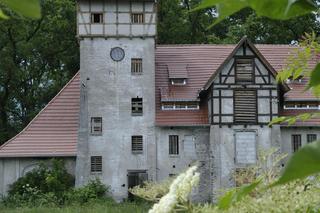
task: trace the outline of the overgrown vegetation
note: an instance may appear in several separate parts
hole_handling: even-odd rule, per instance
[[[320,184],[320,176],[313,176],[302,180],[298,180],[288,183],[270,188],[270,184],[275,183],[280,175],[281,163],[285,156],[280,154],[276,148],[268,151],[261,151],[259,155],[259,160],[257,165],[242,169],[241,172],[234,172],[235,179],[241,186],[230,189],[220,197],[217,205],[213,204],[200,205],[189,203],[190,186],[196,187],[196,181],[192,181],[197,176],[193,167],[179,176],[171,185],[161,183],[159,184],[154,183],[146,186],[147,190],[143,190],[139,186],[131,192],[150,201],[150,198],[159,197],[153,195],[159,195],[163,192],[168,191],[168,193],[161,198],[158,204],[154,206],[152,212],[159,213],[165,213],[179,211],[200,213],[201,212],[255,212],[320,212]]]
[[[74,188],[74,177],[68,173],[62,160],[53,159],[52,161],[42,163],[36,168],[29,172],[24,176],[20,178],[9,187],[8,196],[3,199],[3,205],[10,207],[34,207],[49,206],[53,207],[58,206],[78,204],[82,204],[95,201],[106,200],[112,201],[112,199],[107,195],[109,188],[101,183],[99,179],[93,180],[83,187],[78,188]]]

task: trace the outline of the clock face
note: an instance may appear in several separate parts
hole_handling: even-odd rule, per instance
[[[125,53],[123,49],[119,47],[114,47],[116,48],[112,48],[110,54],[110,55],[112,59],[113,60],[118,62],[123,60],[125,56]]]

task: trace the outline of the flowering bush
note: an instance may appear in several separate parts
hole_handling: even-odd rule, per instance
[[[181,174],[174,180],[170,186],[169,193],[164,196],[160,199],[159,203],[155,204],[151,210],[150,209],[149,213],[167,213],[172,212],[174,208],[175,209],[183,211],[189,211],[192,207],[191,203],[189,201],[189,196],[194,186],[198,185],[200,177],[200,173],[196,172],[198,166],[194,166],[190,168],[185,172]]]

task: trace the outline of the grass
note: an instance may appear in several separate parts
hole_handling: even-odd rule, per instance
[[[90,203],[82,205],[75,205],[58,208],[59,207],[47,207],[25,208],[8,208],[0,206],[0,212],[3,213],[59,213],[141,213],[148,212],[150,205],[146,203],[135,203],[125,202],[120,204],[112,202],[96,202],[94,203]]]

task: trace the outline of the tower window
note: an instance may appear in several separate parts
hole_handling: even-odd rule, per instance
[[[98,172],[102,172],[102,156],[91,156],[91,172],[93,173]]]
[[[179,136],[177,135],[169,135],[169,155],[179,155]]]
[[[142,65],[142,59],[140,58],[134,58],[136,59],[131,59],[131,73],[135,75],[143,74],[141,73],[143,72]]]
[[[91,23],[98,24],[104,23],[103,22],[103,14],[101,13],[92,13],[91,16]]]
[[[316,141],[317,139],[317,135],[315,134],[307,134],[307,143],[311,143]]]
[[[139,116],[143,114],[143,99],[141,98],[132,98],[132,115],[137,116]]]
[[[91,134],[96,135],[101,135],[102,133],[102,117],[92,117],[91,120]]]
[[[132,136],[131,145],[132,143],[132,153],[135,154],[142,154],[143,152],[143,136],[139,135],[140,136]]]
[[[292,135],[292,144],[293,152],[296,152],[301,146],[301,135]]]
[[[237,58],[236,61],[236,65],[235,69],[236,73],[236,82],[239,83],[253,83],[254,79],[253,60],[252,58]]]
[[[131,22],[135,24],[140,24],[144,23],[144,14],[142,13],[132,13],[131,16]]]

